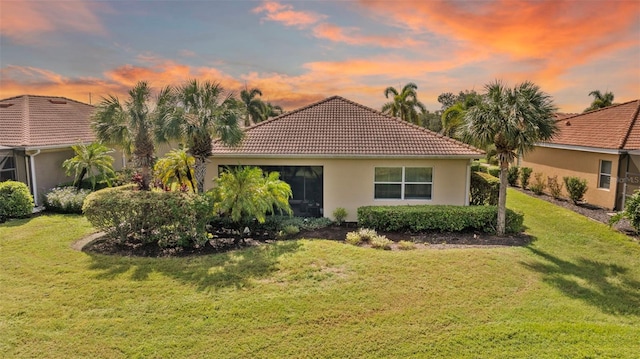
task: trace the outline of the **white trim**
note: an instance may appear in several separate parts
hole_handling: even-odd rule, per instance
[[[561,149],[588,152],[607,154],[623,154],[628,152],[626,150],[614,149],[609,149],[594,147],[582,146],[568,145],[564,144],[544,143],[538,143],[534,146],[549,148]]]
[[[604,160],[600,159],[599,161],[598,178],[597,189],[602,190],[610,191],[612,183],[613,162],[609,160]],[[602,187],[601,184],[601,179],[603,175],[609,177],[609,186],[607,187]],[[602,166],[605,161],[610,163],[610,172],[606,173],[602,171]]]
[[[465,191],[465,206],[469,206],[470,204],[470,185],[471,179],[470,181],[471,171],[471,162],[470,160],[466,167]]]
[[[35,153],[30,154],[25,152],[26,155],[29,156],[30,160],[30,165],[32,184],[32,189],[34,202],[35,206],[38,206],[39,204],[37,185],[36,175],[35,168],[35,157],[41,153],[41,149],[37,149]]]
[[[378,167],[374,167],[374,190],[373,197],[375,201],[392,201],[396,200],[407,201],[432,201],[433,197],[434,189],[433,190],[434,167],[425,166],[421,167],[413,166],[382,166]],[[406,179],[406,168],[420,168],[431,169],[431,182],[408,182]],[[400,185],[401,193],[400,192],[401,198],[376,198],[375,186],[378,184],[387,184]],[[401,168],[401,178],[400,182],[392,181],[376,181],[375,176],[375,170],[378,168]],[[413,184],[424,185],[431,185],[431,190],[428,198],[405,198],[405,189],[406,185],[415,185]]]

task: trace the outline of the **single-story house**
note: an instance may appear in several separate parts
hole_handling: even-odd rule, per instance
[[[624,207],[625,198],[640,186],[640,100],[635,100],[580,114],[557,119],[559,131],[550,141],[536,144],[535,149],[522,158],[521,166],[530,167],[535,172],[543,173],[545,178],[555,176],[561,181],[564,176],[576,176],[587,180],[588,188],[585,198],[586,202],[603,208],[619,210]]]
[[[399,205],[436,204],[469,205],[470,160],[482,157],[484,153],[473,147],[338,96],[334,96],[247,128],[244,141],[236,147],[227,147],[215,140],[213,154],[207,168],[208,180],[205,185],[212,188],[214,179],[227,166],[258,166],[268,171],[279,171],[282,179],[292,186],[293,197],[290,202],[296,215],[332,217],[333,210],[342,207],[348,211],[347,221],[356,221],[358,207],[368,205]]]
[[[63,161],[74,156],[71,146],[80,143],[91,143],[96,139],[90,125],[90,118],[94,111],[94,106],[62,97],[47,96],[23,95],[0,100],[0,181],[15,180],[23,182],[29,186],[37,205],[41,204],[41,196],[60,183],[74,180],[67,176],[62,166]],[[122,167],[122,155],[114,153],[114,166],[117,170]]]

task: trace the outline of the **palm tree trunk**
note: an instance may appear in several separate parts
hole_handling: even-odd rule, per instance
[[[507,193],[508,177],[507,178],[509,163],[506,161],[501,161],[500,166],[500,181],[499,194],[498,205],[497,228],[497,234],[502,237],[506,231],[506,197]]]
[[[87,167],[83,168],[79,176],[76,180],[75,186],[76,186],[78,190],[80,190],[82,185],[82,181],[85,176],[87,172]]]
[[[196,156],[195,159],[195,175],[197,183],[198,192],[203,194],[204,190],[204,186],[206,171],[206,157]]]

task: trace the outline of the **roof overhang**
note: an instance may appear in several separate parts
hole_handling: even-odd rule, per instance
[[[541,147],[559,149],[579,151],[586,152],[598,153],[607,154],[624,154],[628,152],[628,150],[616,149],[611,149],[594,147],[580,146],[563,144],[545,143],[538,143],[534,146]]]
[[[485,156],[481,154],[475,155],[372,155],[336,154],[255,154],[247,153],[225,154],[215,154],[211,155],[215,158],[241,158],[264,159],[346,159],[413,159],[437,159],[441,160],[452,159],[467,159],[477,159]]]

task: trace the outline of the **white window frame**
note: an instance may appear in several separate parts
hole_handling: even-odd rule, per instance
[[[612,177],[613,163],[612,161],[606,160],[600,160],[599,166],[598,183],[598,189],[606,190],[610,190]],[[603,172],[603,163],[605,162],[609,162],[610,166],[610,171],[609,173]],[[605,187],[602,184],[602,177],[604,176],[609,178],[608,184],[609,182],[609,186]]]
[[[379,201],[391,201],[395,200],[418,201],[431,201],[433,198],[433,186],[434,168],[427,166],[381,166],[374,168],[374,189],[373,194],[374,200]],[[431,169],[431,177],[432,177],[430,182],[410,182],[406,181],[406,168],[424,168]],[[401,181],[375,181],[375,170],[378,168],[402,168]],[[379,184],[395,184],[400,185],[401,190],[401,194],[400,198],[377,198],[376,193],[375,186]],[[416,184],[431,185],[431,190],[428,198],[405,198],[405,186],[408,185],[417,185]]]

